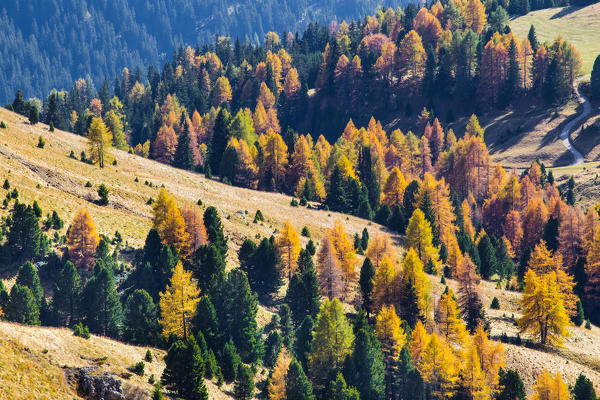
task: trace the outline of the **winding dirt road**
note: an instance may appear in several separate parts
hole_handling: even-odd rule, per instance
[[[570,140],[570,134],[573,127],[586,118],[591,112],[592,107],[588,99],[583,95],[579,89],[579,83],[590,75],[586,75],[578,78],[572,83],[579,103],[583,104],[583,109],[581,113],[570,121],[566,125],[561,132],[560,138],[564,146],[572,153],[574,160],[568,165],[578,165],[584,162],[584,158],[581,152],[573,146]]]

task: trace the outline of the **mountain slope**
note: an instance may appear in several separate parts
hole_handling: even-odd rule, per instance
[[[591,72],[594,60],[600,53],[600,32],[598,28],[600,24],[600,2],[584,7],[577,7],[573,6],[538,10],[511,20],[509,24],[514,33],[520,38],[526,37],[531,25],[535,25],[538,41],[541,43],[545,41],[552,42],[559,34],[566,40],[573,43],[580,52],[583,62],[582,71],[584,75]]]
[[[72,82],[81,77],[91,76],[97,86],[105,76],[112,80],[123,67],[133,69],[153,65],[158,66],[168,60],[173,52],[182,45],[202,45],[213,40],[216,34],[262,41],[265,34],[270,31],[278,32],[303,30],[310,22],[328,23],[332,20],[358,18],[374,13],[379,6],[396,7],[405,4],[408,0],[361,0],[357,1],[335,0],[322,1],[308,0],[264,0],[257,2],[246,0],[207,0],[203,1],[181,0],[153,0],[143,1],[125,0],[111,1],[71,0],[63,1],[30,0],[4,2],[0,7],[0,82],[4,82],[0,90],[0,105],[12,99],[17,88],[21,88],[29,96],[43,97],[53,88],[71,88]]]

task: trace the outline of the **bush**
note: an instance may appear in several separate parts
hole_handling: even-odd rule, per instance
[[[147,200],[146,204],[148,205],[152,205],[154,202],[153,198],[151,197]]]
[[[295,198],[291,200],[290,205],[293,207],[298,207],[299,204],[297,200]]]
[[[73,150],[71,150],[69,156],[69,158],[76,159],[75,154]]]
[[[42,137],[41,134],[38,139],[38,142],[37,147],[43,149],[45,146],[45,142]]]
[[[591,330],[591,324],[589,319],[587,319],[585,323],[585,329]]]
[[[311,237],[309,229],[305,226],[302,229],[301,234],[302,236],[310,238]]]
[[[49,131],[51,132],[54,132],[55,130],[55,128],[53,123],[51,120],[50,125]]]
[[[0,124],[0,128],[3,129],[7,129],[7,127],[4,121],[1,121]]]
[[[101,184],[98,189],[99,203],[99,204],[104,206],[109,204],[109,200],[108,197],[109,191],[104,184]]]
[[[129,371],[136,374],[136,375],[143,376],[144,376],[144,371],[145,365],[143,361],[141,361],[128,368]]]
[[[264,217],[260,209],[258,211],[257,209],[254,219],[253,223],[262,222],[264,221]]]
[[[5,179],[4,183],[3,184],[3,189],[5,190],[9,190],[10,188],[10,184],[8,180],[9,179]]]
[[[300,201],[300,205],[303,206],[307,206],[308,203],[306,198],[304,197],[302,197]]]
[[[492,309],[500,309],[500,305],[499,301],[497,297],[494,297],[492,300],[490,307]]]
[[[200,199],[198,199],[197,204],[198,206],[202,206],[203,204],[202,200]]]
[[[81,337],[85,339],[89,339],[90,337],[89,329],[86,325],[85,327],[80,321],[79,323],[75,325],[73,329],[75,337],[76,336]]]
[[[90,181],[87,181],[85,185],[86,188],[92,187],[92,185]]]
[[[117,159],[113,160],[112,164],[113,166],[117,166],[118,164],[117,160],[115,160]]]
[[[148,349],[145,355],[145,361],[150,362],[154,361],[153,360],[153,357],[152,352]]]

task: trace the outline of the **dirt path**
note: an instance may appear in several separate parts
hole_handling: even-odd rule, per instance
[[[578,78],[572,83],[578,100],[583,106],[583,111],[569,122],[563,129],[560,135],[560,138],[564,146],[572,153],[574,160],[568,165],[578,165],[584,162],[584,158],[581,152],[574,147],[571,142],[570,137],[571,130],[580,122],[586,118],[587,118],[591,111],[591,105],[588,99],[583,95],[579,89],[579,83],[590,75],[586,75]]]

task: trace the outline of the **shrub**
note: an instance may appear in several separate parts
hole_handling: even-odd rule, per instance
[[[152,205],[154,202],[153,198],[151,196],[146,203],[148,205]]]
[[[90,337],[89,329],[86,325],[85,327],[80,321],[79,323],[75,325],[73,329],[75,337],[76,336],[81,337],[85,339],[89,339]]]
[[[152,352],[148,349],[145,355],[145,361],[150,362],[154,361],[153,360],[153,357]]]
[[[7,129],[7,127],[4,121],[1,121],[0,124],[0,128],[3,129]]]
[[[55,128],[53,123],[51,120],[50,125],[49,131],[51,132],[54,132],[55,130]]]
[[[491,309],[500,309],[500,305],[499,301],[497,297],[495,297],[492,299],[491,306],[490,304]]]
[[[117,159],[113,160],[112,164],[113,166],[117,166],[118,164],[117,160],[115,160]]]
[[[11,196],[13,199],[17,199],[19,197],[19,193],[17,189],[16,188],[12,190]]]
[[[143,361],[141,361],[128,368],[129,371],[136,374],[140,376],[144,376],[144,371],[145,365]]]
[[[99,203],[99,204],[104,206],[109,204],[109,200],[108,197],[109,191],[104,184],[101,184],[98,189]]]
[[[310,238],[311,237],[309,229],[305,226],[302,229],[301,234],[302,236]]]
[[[203,204],[202,200],[200,199],[198,199],[197,204],[198,206],[202,206]]]
[[[591,324],[589,319],[587,319],[585,323],[585,329],[591,330]]]
[[[303,206],[307,206],[308,203],[306,198],[304,197],[302,197],[300,201],[300,205]]]
[[[9,190],[10,188],[10,184],[8,180],[9,179],[5,179],[4,183],[3,184],[3,189],[5,190]]]
[[[70,158],[75,159],[76,159],[75,154],[73,150],[71,150],[69,156]]]
[[[92,187],[92,185],[90,181],[87,181],[85,185],[86,188]]]
[[[37,147],[43,149],[45,146],[45,142],[42,137],[41,134],[38,139],[38,142]]]
[[[294,207],[298,207],[299,203],[298,202],[295,198],[293,198],[290,203],[291,206]]]
[[[260,222],[264,221],[264,217],[260,209],[258,211],[257,209],[254,219],[254,221],[252,222],[256,223],[260,221]]]

